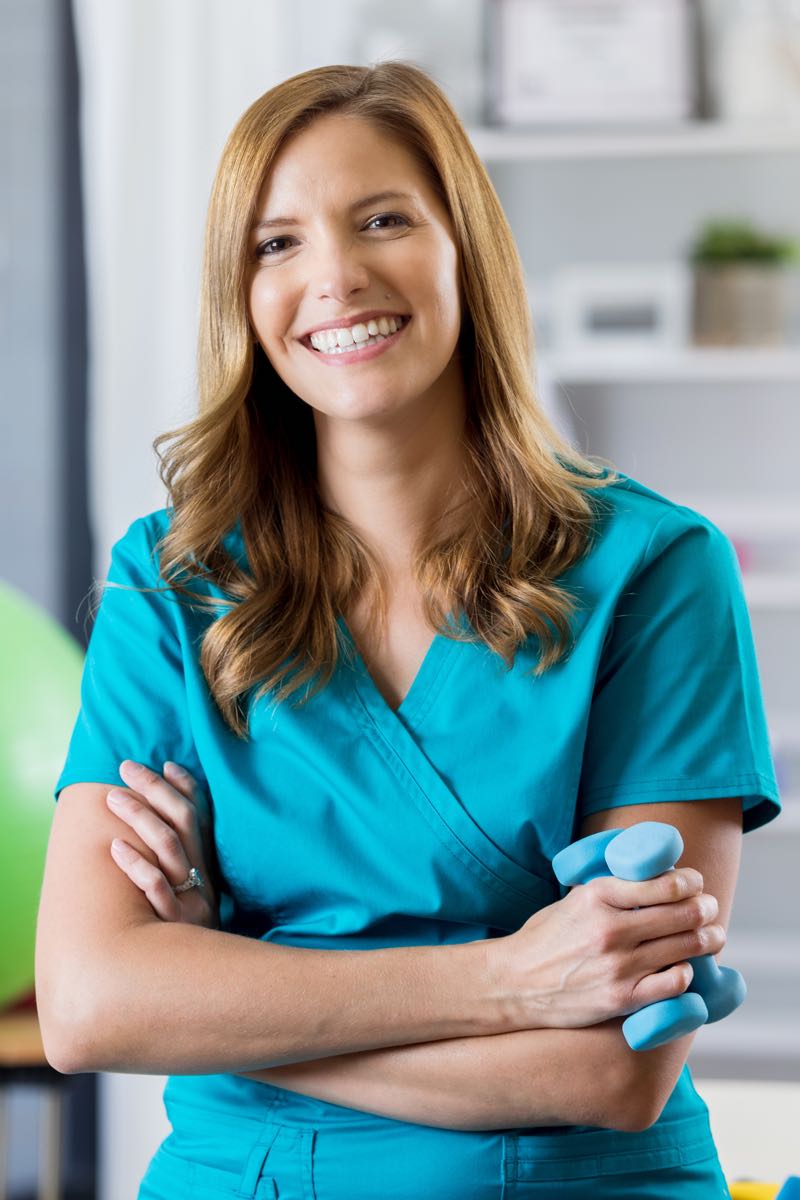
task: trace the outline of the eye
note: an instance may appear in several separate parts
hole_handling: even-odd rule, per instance
[[[262,243],[256,248],[256,257],[269,256],[274,256],[275,253],[280,253],[280,250],[274,251],[268,251],[267,248],[272,246],[276,243],[286,242],[290,240],[287,236],[282,237],[276,237],[268,240]]]
[[[407,225],[409,223],[406,218],[398,214],[382,214],[374,217],[366,224],[370,225],[377,221],[384,221],[388,220],[397,221]],[[387,226],[383,226],[383,228],[387,228]]]

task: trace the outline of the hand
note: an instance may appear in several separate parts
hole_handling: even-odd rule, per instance
[[[183,922],[219,929],[218,893],[213,872],[216,866],[212,809],[206,794],[191,775],[174,763],[164,763],[164,777],[140,764],[126,759],[119,768],[126,786],[137,793],[133,796],[121,789],[114,789],[107,794],[109,809],[133,828],[145,844],[155,852],[160,866],[153,864],[125,841],[119,849],[112,844],[111,852],[115,862],[147,897],[153,909],[162,920]],[[191,866],[198,868],[204,886],[189,889],[176,895],[171,888],[187,879]],[[118,807],[111,802],[115,796],[121,801]]]
[[[719,912],[716,898],[704,892],[702,876],[692,868],[680,868],[639,883],[605,876],[576,887],[561,900],[535,913],[517,932],[486,943],[491,971],[512,1029],[583,1027],[628,1014],[650,1003],[683,994],[691,982],[692,969],[686,958],[720,952],[726,941],[724,927],[713,923]]]

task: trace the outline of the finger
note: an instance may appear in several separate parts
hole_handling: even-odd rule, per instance
[[[650,973],[659,970],[666,965],[707,954],[716,955],[722,950],[726,942],[726,934],[723,926],[718,924],[708,924],[699,928],[676,935],[652,940],[637,948],[634,957],[637,967],[643,973]]]
[[[119,766],[119,772],[126,784],[146,799],[148,803],[180,836],[188,854],[197,862],[203,858],[203,840],[196,807],[192,800],[160,775],[144,765],[125,759]]]
[[[634,1011],[644,1006],[683,994],[689,986],[693,977],[693,970],[690,963],[683,961],[675,964],[669,968],[646,976],[637,984],[632,993],[630,1011]]]
[[[149,862],[124,840],[114,839],[111,844],[111,854],[116,863],[147,898],[156,914],[162,919],[168,921],[180,921],[181,911],[177,899],[162,871]]]
[[[196,786],[196,782],[191,774],[178,764],[168,759],[163,765],[163,775],[173,787],[190,800],[194,798]]]
[[[600,877],[583,886],[594,888],[607,903],[617,908],[630,909],[673,903],[698,894],[703,890],[703,879],[700,873],[690,867],[666,872],[650,880],[638,881],[623,880],[612,876]]]
[[[107,795],[107,804],[112,811],[138,834],[144,844],[156,853],[160,869],[174,885],[187,879],[190,865],[179,834],[170,824],[166,822],[144,801],[119,789],[112,789]]]
[[[192,803],[202,835],[210,833],[213,822],[212,810],[206,792],[199,784],[194,776],[180,764],[167,760],[163,765],[163,772],[166,779]]]
[[[719,906],[715,897],[707,893],[701,894],[673,904],[657,905],[622,914],[624,927],[640,943],[673,935],[693,932],[715,920],[719,913]],[[687,952],[681,952],[677,957],[685,957]]]

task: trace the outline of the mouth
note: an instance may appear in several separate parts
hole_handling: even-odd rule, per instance
[[[330,365],[345,366],[367,361],[388,352],[403,335],[412,318],[408,316],[403,316],[401,325],[395,332],[385,335],[378,334],[370,337],[367,342],[347,347],[341,347],[328,352],[321,351],[312,346],[309,337],[301,339],[302,345],[320,361]]]

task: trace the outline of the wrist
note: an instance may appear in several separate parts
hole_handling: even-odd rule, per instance
[[[465,949],[471,950],[471,966],[476,994],[479,999],[479,1010],[478,1021],[482,1034],[487,1035],[514,1032],[525,1027],[515,1016],[518,1005],[510,987],[503,943],[506,939],[502,937],[483,939],[465,944]]]

